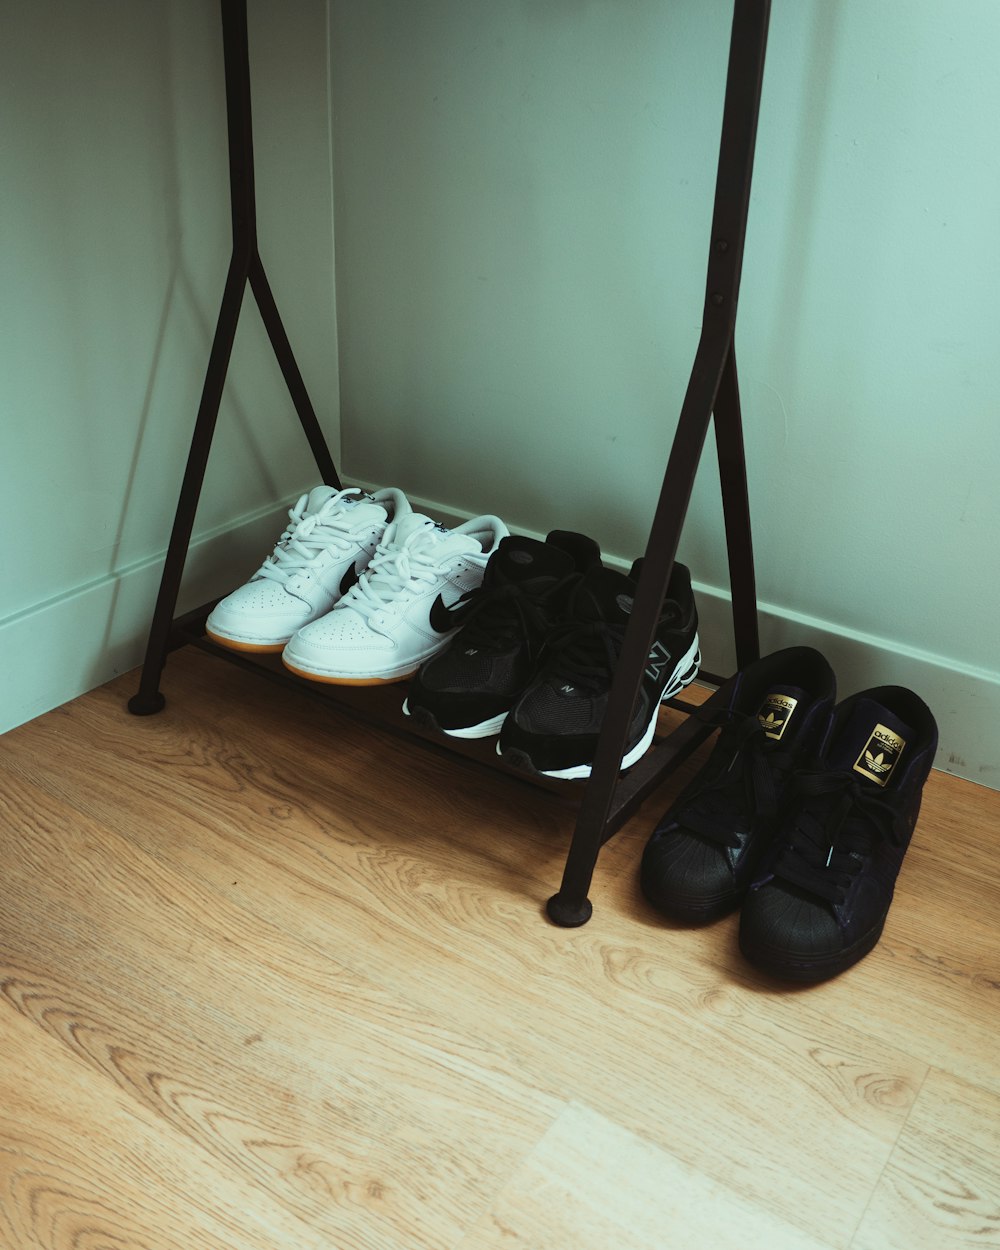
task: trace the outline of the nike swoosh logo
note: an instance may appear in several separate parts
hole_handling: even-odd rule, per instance
[[[339,589],[341,595],[345,595],[359,580],[359,574],[354,562],[348,568],[341,581]]]
[[[467,601],[461,600],[452,608],[447,608],[439,594],[431,605],[429,617],[431,626],[436,632],[443,633],[450,632],[459,626],[468,614],[472,604]]]

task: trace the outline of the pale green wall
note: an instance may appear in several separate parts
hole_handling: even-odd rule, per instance
[[[630,559],[643,546],[699,330],[731,7],[689,0],[333,0],[331,42],[344,470],[363,479],[401,485],[458,513],[497,511],[515,528],[590,530],[611,554]],[[824,646],[837,666],[844,692],[889,680],[913,685],[932,703],[942,725],[941,766],[1000,785],[1000,597],[996,549],[1000,530],[998,379],[1000,248],[999,76],[1000,4],[987,0],[774,0],[738,335],[765,648],[803,640]],[[699,582],[708,663],[730,664],[718,491],[710,446],[680,550]]]
[[[303,0],[280,5],[250,0],[262,253],[297,356],[336,453],[338,441],[338,332],[345,474],[405,489],[458,515],[495,509],[519,530],[589,529],[612,557],[629,559],[642,547],[697,338],[731,8],[720,0],[330,0]],[[807,640],[827,649],[847,690],[901,680],[930,700],[942,724],[942,767],[1000,784],[997,376],[1000,166],[994,155],[1000,8],[993,0],[775,0],[739,331],[765,648]],[[230,250],[221,56],[216,0],[0,0],[0,283],[6,307],[0,353],[0,518],[7,536],[0,589],[0,730],[23,721],[139,662]],[[280,506],[316,476],[251,306],[240,332],[184,595],[189,603],[238,581],[273,541]],[[680,551],[697,577],[708,663],[731,664],[717,486],[709,448]],[[334,309],[330,116],[333,129],[338,285]]]
[[[0,279],[4,311],[0,350],[0,519],[4,536],[0,601],[0,730],[27,719],[139,662],[222,293],[231,246],[220,17],[216,0],[1,0],[0,9]],[[262,255],[298,361],[335,450],[338,432],[326,1],[302,0],[280,7],[253,0],[250,11]],[[251,299],[247,299],[198,523],[186,598],[223,589],[273,538],[275,507],[316,475]]]

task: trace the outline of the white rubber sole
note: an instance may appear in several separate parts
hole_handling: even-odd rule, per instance
[[[475,740],[497,735],[500,731],[508,713],[504,712],[476,725],[457,728],[445,728],[434,721],[433,726],[436,730],[450,737],[467,740]],[[402,709],[404,715],[411,716],[407,698],[404,702]]]
[[[701,662],[699,640],[696,635],[688,651],[677,664],[660,697],[659,703],[653,708],[651,717],[642,737],[624,757],[621,766],[622,771],[629,768],[643,756],[652,744],[656,728],[659,706],[692,682],[698,674]],[[592,765],[587,763],[560,770],[539,770],[541,775],[556,779],[573,780],[590,778]]]

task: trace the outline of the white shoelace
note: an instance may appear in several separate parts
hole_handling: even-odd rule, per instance
[[[272,579],[282,583],[297,572],[314,564],[322,553],[331,550],[339,554],[345,554],[357,544],[349,535],[358,522],[358,518],[342,508],[342,501],[348,496],[362,496],[359,488],[349,488],[332,495],[316,513],[305,514],[308,495],[302,496],[288,514],[290,522],[272,553],[254,576]]]
[[[465,551],[479,551],[481,546],[472,539],[454,533],[444,540],[435,537],[434,528],[427,526],[409,533],[401,543],[380,544],[361,579],[347,593],[341,601],[341,606],[349,606],[367,619],[375,612],[418,594],[424,586],[436,584],[447,571],[455,556]]]

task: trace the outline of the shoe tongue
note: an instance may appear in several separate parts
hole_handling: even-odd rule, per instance
[[[425,515],[414,512],[409,512],[400,517],[387,530],[383,542],[388,545],[399,547],[419,533],[419,545],[445,545],[457,551],[482,551],[481,544],[469,536],[453,532]]]
[[[567,552],[538,540],[517,536],[509,536],[502,539],[495,554],[492,558],[493,575],[503,582],[521,582],[541,577],[561,578],[575,571],[573,559]]]
[[[888,784],[907,745],[917,737],[912,728],[874,700],[862,698],[854,705],[846,722],[839,730],[830,750],[829,763],[835,769],[851,770],[865,780],[879,787],[884,787]]]
[[[632,610],[636,586],[632,579],[614,569],[599,567],[587,572],[574,593],[572,609],[574,617],[583,621],[604,621],[617,624],[625,624]]]
[[[376,511],[381,518],[387,514],[385,508],[373,502],[370,496],[359,490],[348,493],[327,485],[320,485],[309,492],[305,512],[306,516],[320,511],[326,504],[339,495],[338,507],[347,510],[361,507]]]
[[[769,689],[758,707],[756,715],[764,730],[767,738],[776,742],[793,740],[800,730],[804,717],[804,710],[811,700],[809,694],[803,689],[789,685],[775,685]]]
[[[317,512],[332,498],[339,493],[336,488],[326,485],[319,485],[309,492],[305,511],[307,515]]]

